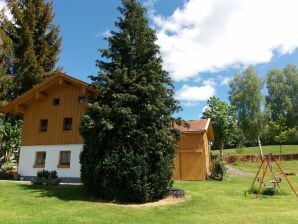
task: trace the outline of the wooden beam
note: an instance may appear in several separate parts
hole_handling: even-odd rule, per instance
[[[40,92],[36,92],[36,96],[35,96],[37,100],[43,100],[47,98],[47,95],[44,93]]]
[[[63,79],[64,78],[60,77],[58,82],[60,86],[67,86],[71,85],[71,82],[68,81]]]
[[[15,114],[21,113],[19,114],[24,114],[26,110],[26,107],[21,105],[17,105],[15,108]]]

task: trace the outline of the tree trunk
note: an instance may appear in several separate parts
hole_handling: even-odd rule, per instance
[[[262,149],[261,141],[258,135],[258,144],[261,158],[263,160],[264,157]]]
[[[223,161],[224,161],[224,156],[223,152],[224,144],[221,144],[220,151],[220,160]]]

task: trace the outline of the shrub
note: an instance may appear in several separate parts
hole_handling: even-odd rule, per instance
[[[58,178],[58,175],[56,170],[54,170],[50,172],[50,178],[54,179]]]
[[[261,192],[260,190],[260,195],[266,195],[268,196],[279,195],[286,194],[279,189],[280,188],[274,187],[262,187]],[[257,194],[258,190],[258,188],[254,186],[252,187],[248,190],[247,189],[247,193],[252,194]]]
[[[12,173],[8,173],[0,171],[0,179],[3,180],[13,180],[14,179],[14,175]]]
[[[217,160],[216,160],[212,162],[211,167],[211,178],[217,180],[223,180],[226,174],[226,168],[224,162]]]
[[[40,170],[38,171],[37,172],[37,177],[33,178],[31,181],[32,184],[39,185],[43,184],[50,185],[59,185],[59,184],[61,181],[58,177],[57,171],[53,170],[53,171],[44,170]]]
[[[50,175],[50,171],[46,170],[41,170],[37,171],[37,177],[39,178],[43,178],[48,179],[48,178]]]

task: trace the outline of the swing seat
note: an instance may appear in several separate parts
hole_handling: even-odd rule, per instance
[[[265,186],[264,188],[267,190],[271,190],[275,189],[275,186]]]
[[[275,184],[281,183],[281,181],[279,180],[271,180],[268,182]]]

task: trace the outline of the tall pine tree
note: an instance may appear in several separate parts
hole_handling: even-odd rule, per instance
[[[41,82],[46,78],[53,74],[56,70],[56,64],[60,50],[61,43],[61,39],[59,35],[59,28],[52,23],[53,18],[52,3],[44,0],[7,0],[7,6],[12,15],[12,21],[2,17],[0,23],[1,27],[1,31],[11,39],[13,43],[13,51],[16,62],[14,65],[14,72],[15,77],[14,82],[14,95],[15,97],[30,89],[35,85]]]
[[[148,21],[145,16],[146,10],[135,0],[122,0],[123,6],[118,8],[121,14],[116,23],[118,30],[114,32],[107,38],[108,44],[107,49],[101,49],[102,60],[98,60],[97,65],[100,70],[98,76],[93,77],[94,85],[100,89],[100,95],[87,111],[82,120],[80,131],[84,139],[84,146],[80,157],[81,169],[81,180],[88,191],[98,197],[104,199],[131,202],[144,202],[156,200],[164,197],[172,185],[173,159],[176,149],[176,141],[180,134],[171,127],[176,120],[170,116],[181,108],[173,98],[173,85],[168,73],[162,69],[162,60],[159,55],[159,47],[155,44],[156,38],[155,31],[148,27]]]

